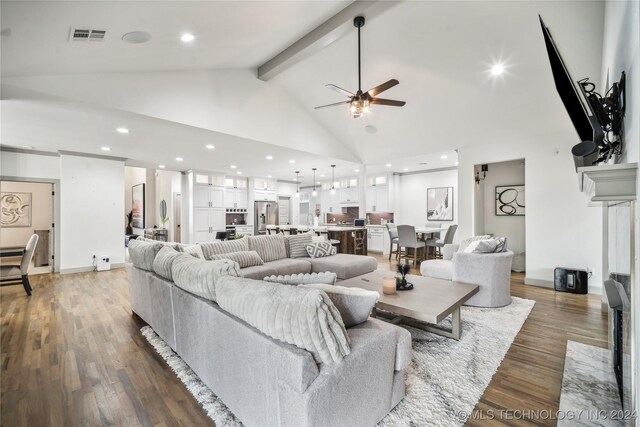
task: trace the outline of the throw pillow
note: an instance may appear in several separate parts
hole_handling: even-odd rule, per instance
[[[247,268],[247,267],[263,265],[264,263],[256,251],[243,251],[230,253],[225,254],[213,255],[211,259],[214,260],[224,259],[228,259],[238,263],[240,268]]]
[[[312,233],[303,233],[301,234],[285,236],[285,241],[287,248],[288,258],[294,258],[309,257],[305,246],[312,243]]]
[[[158,242],[152,243],[143,241],[139,241],[137,240],[130,241],[128,246],[130,259],[134,266],[147,271],[153,271],[153,263],[157,254],[163,246],[162,244]]]
[[[200,259],[205,260],[205,259],[202,247],[198,244],[193,245],[183,246],[182,249],[183,252],[193,256]]]
[[[248,237],[249,249],[257,252],[261,259],[265,262],[274,261],[287,258],[284,236],[283,234],[277,234],[275,235],[251,236]]]
[[[162,277],[171,281],[173,280],[171,270],[174,260],[182,254],[169,246],[163,246],[157,254],[153,262],[153,269],[156,274]]]
[[[504,252],[506,249],[506,237],[501,237],[499,238],[495,238],[487,239],[475,242],[477,244],[473,250],[474,253],[493,253]]]
[[[474,236],[466,239],[460,242],[458,250],[458,252],[465,252],[466,248],[470,244],[475,241],[487,239],[491,237],[492,236],[486,235],[483,235],[479,236]]]
[[[374,291],[364,290],[366,289],[339,286],[335,286],[324,284],[307,284],[302,287],[318,289],[324,291],[328,296],[340,313],[346,329],[362,323],[368,319],[372,310],[379,298],[379,293]]]
[[[334,255],[338,252],[335,247],[333,247],[329,241],[323,241],[321,242],[317,242],[309,244],[305,247],[308,253],[311,258],[319,258]]]
[[[221,254],[245,251],[249,250],[249,245],[248,240],[245,236],[244,238],[232,240],[203,243],[199,244],[202,248],[206,260],[211,260],[212,255],[217,255]]]
[[[175,285],[186,291],[209,300],[217,301],[215,287],[219,279],[224,276],[239,276],[239,271],[238,264],[229,260],[221,260],[207,261],[198,259],[188,254],[183,253],[174,259],[172,266],[172,275]]]
[[[264,281],[272,282],[291,285],[308,284],[312,283],[315,284],[323,284],[334,285],[336,281],[337,277],[336,273],[330,272],[314,273],[284,275],[275,275],[264,277]]]

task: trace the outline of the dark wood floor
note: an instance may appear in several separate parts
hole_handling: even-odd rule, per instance
[[[27,299],[21,286],[0,287],[1,347],[1,392],[0,421],[3,426],[140,425],[170,426],[214,425],[169,368],[140,334],[141,321],[130,314],[125,269],[107,272],[66,275],[49,274],[32,277],[33,296]],[[523,285],[523,275],[515,275],[512,282],[512,295],[535,300],[536,304],[478,405],[475,411],[500,410],[558,409],[566,343],[568,339],[604,347],[607,343],[606,317],[601,314],[599,298],[555,293],[550,290]],[[469,420],[469,425],[502,425],[497,421]],[[394,264],[378,255],[380,268],[394,268]],[[540,420],[532,424],[555,425],[555,420]],[[514,420],[504,421],[504,425],[515,425]]]

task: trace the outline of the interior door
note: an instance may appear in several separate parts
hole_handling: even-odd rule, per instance
[[[174,209],[174,214],[173,241],[180,243],[181,241],[181,220],[182,204],[181,193],[174,193],[173,196],[174,201],[173,205]]]

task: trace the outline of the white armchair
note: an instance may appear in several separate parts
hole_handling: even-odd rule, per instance
[[[425,276],[466,283],[476,284],[480,287],[479,292],[466,302],[465,305],[484,307],[501,307],[511,304],[510,284],[511,266],[514,252],[508,251],[497,253],[471,253],[457,252],[459,246],[450,244],[443,247],[443,259],[423,261],[420,267],[421,274]]]

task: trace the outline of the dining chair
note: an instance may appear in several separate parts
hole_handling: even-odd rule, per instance
[[[389,262],[393,253],[393,245],[396,244],[396,260],[398,259],[400,251],[399,243],[397,226],[393,223],[386,223],[386,226],[389,237],[390,244],[389,257]]]
[[[31,296],[32,289],[28,277],[28,271],[38,240],[38,235],[33,234],[30,238],[27,244],[20,263],[19,265],[5,265],[7,264],[0,265],[0,282],[2,285],[17,284],[22,284],[28,296]]]
[[[440,239],[433,239],[427,241],[427,246],[432,247],[436,250],[436,258],[441,258],[442,256],[441,249],[447,244],[451,244],[457,230],[458,225],[454,224],[449,226],[445,234],[444,238]]]
[[[398,237],[398,245],[401,251],[400,258],[402,258],[403,253],[405,258],[408,258],[408,253],[407,249],[413,249],[413,262],[415,267],[417,265],[418,255],[419,249],[426,251],[426,242],[418,240],[416,233],[415,227],[410,225],[397,225]],[[404,251],[401,250],[404,248]]]

